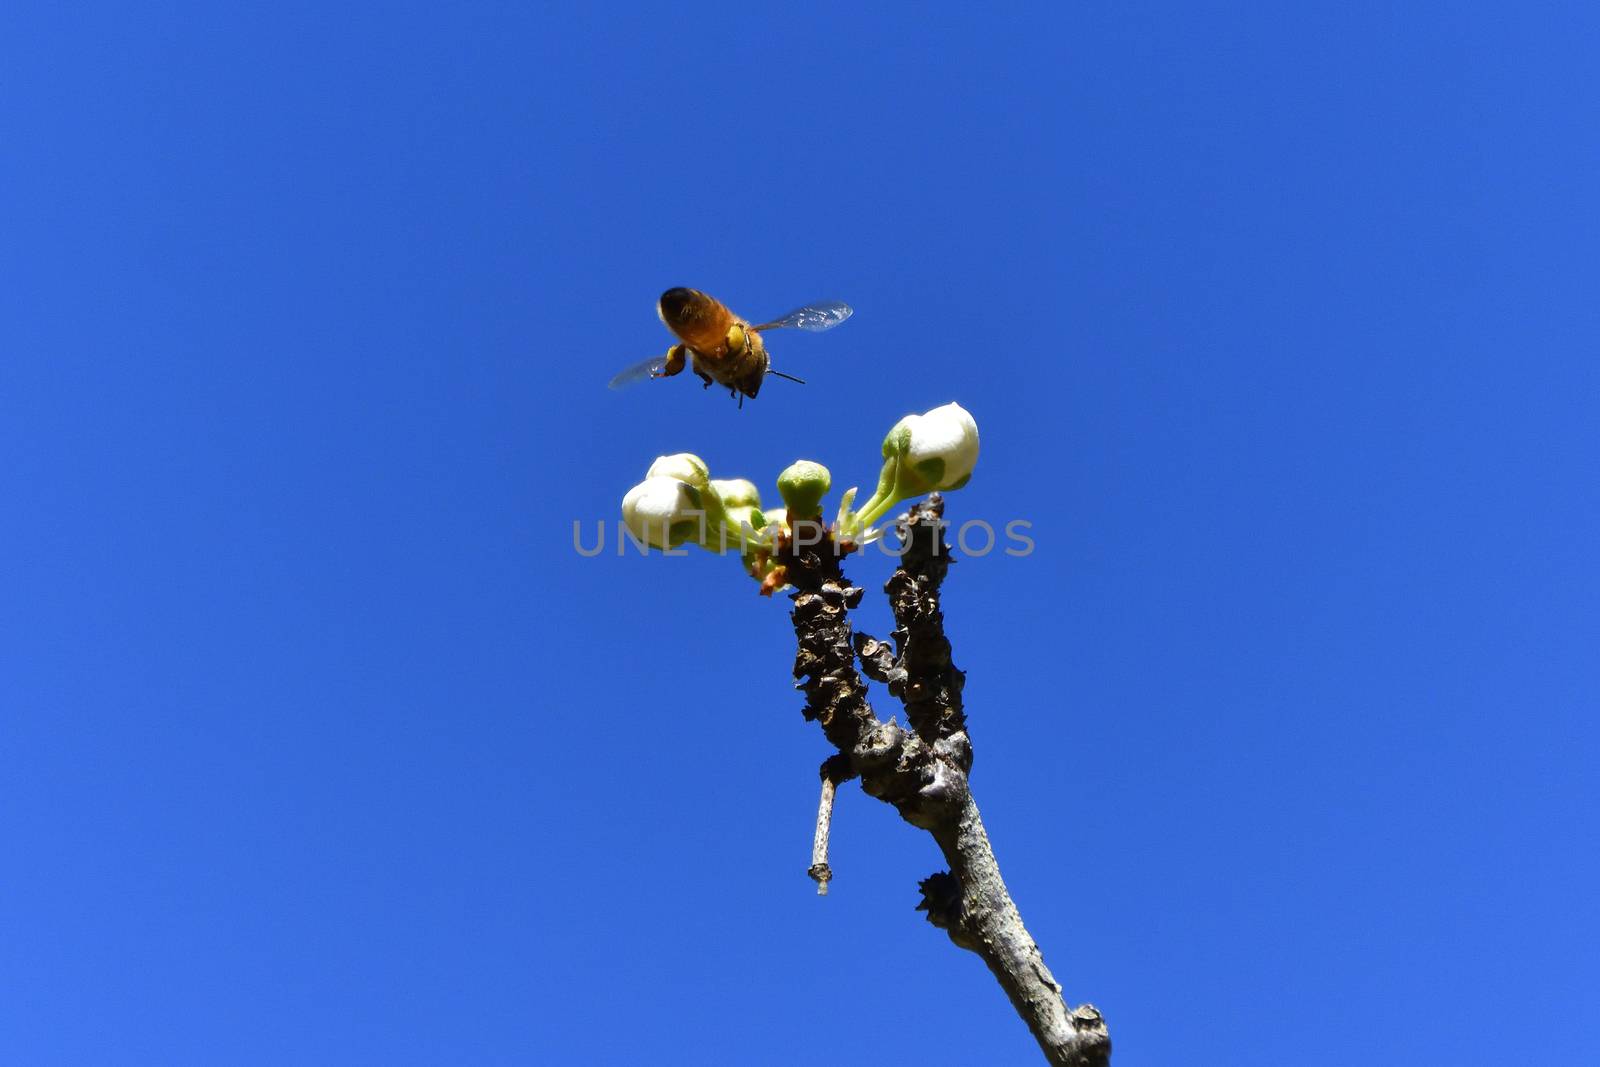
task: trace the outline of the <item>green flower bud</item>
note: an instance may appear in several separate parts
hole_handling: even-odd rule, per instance
[[[788,467],[778,478],[778,489],[789,511],[798,518],[814,519],[820,515],[820,505],[831,484],[831,476],[828,470],[820,464],[810,461],[800,460]]]

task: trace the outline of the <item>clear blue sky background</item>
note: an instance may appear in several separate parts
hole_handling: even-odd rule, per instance
[[[495,4],[22,5],[0,11],[0,985],[0,1061],[17,1064],[798,1062],[809,1049],[840,1065],[1031,1063],[1033,1045],[984,969],[913,913],[917,880],[941,865],[929,840],[853,786],[840,793],[834,895],[819,901],[805,875],[822,740],[790,688],[787,603],[762,601],[724,559],[578,558],[571,523],[607,520],[656,454],[687,449],[764,485],[799,455],[829,463],[840,486],[874,479],[880,436],[899,415],[958,399],[978,417],[985,451],[951,516],[1035,522],[1036,555],[962,562],[946,591],[977,751],[974,785],[1020,907],[1070,997],[1106,1011],[1120,1064],[1577,1063],[1592,1055],[1596,993],[1597,642],[1600,22],[1591,5],[1044,5],[1015,7],[675,5],[611,11]],[[858,313],[834,334],[773,337],[778,361],[813,384],[774,383],[744,411],[686,378],[608,393],[609,375],[666,347],[653,299],[679,283],[707,288],[754,317],[837,295]],[[884,559],[866,558],[864,626],[882,631]]]

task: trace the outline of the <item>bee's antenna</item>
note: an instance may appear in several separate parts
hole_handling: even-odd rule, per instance
[[[803,379],[778,371],[769,367],[766,373],[772,375],[803,385],[807,383]]]

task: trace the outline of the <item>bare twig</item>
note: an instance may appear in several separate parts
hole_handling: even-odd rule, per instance
[[[959,946],[977,953],[989,967],[1052,1064],[1099,1067],[1109,1064],[1110,1044],[1103,1018],[1091,1005],[1070,1011],[1007,891],[967,782],[973,759],[961,699],[963,674],[953,666],[943,627],[940,586],[952,559],[942,536],[942,499],[935,493],[912,508],[899,527],[907,549],[886,587],[896,619],[895,649],[852,631],[847,610],[859,604],[863,591],[846,580],[839,563],[852,546],[831,540],[801,549],[781,542],[776,552],[794,589],[792,618],[798,643],[794,674],[806,697],[805,716],[819,722],[850,773],[860,775],[864,791],[894,806],[903,818],[933,835],[951,868],[923,880],[921,910]],[[876,717],[856,665],[856,651],[868,676],[886,682],[905,707],[911,732]]]
[[[813,843],[812,860],[808,873],[817,883],[817,895],[827,895],[832,874],[828,859],[828,848],[836,784],[825,773],[821,778],[821,790]]]
[[[847,781],[856,776],[847,758],[837,753],[823,762],[819,772],[822,783],[812,854],[812,864],[807,873],[818,883],[818,895],[827,895],[829,882],[832,877],[832,869],[828,862],[832,812],[837,785]]]

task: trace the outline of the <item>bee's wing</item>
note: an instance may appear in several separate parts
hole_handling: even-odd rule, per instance
[[[665,355],[661,355],[629,367],[618,373],[609,383],[609,389],[620,389],[650,378],[659,376],[666,366],[669,358]]]
[[[751,328],[757,331],[791,327],[813,332],[818,332],[829,329],[843,322],[853,314],[853,309],[843,302],[833,301],[809,305],[796,309],[777,319]]]

